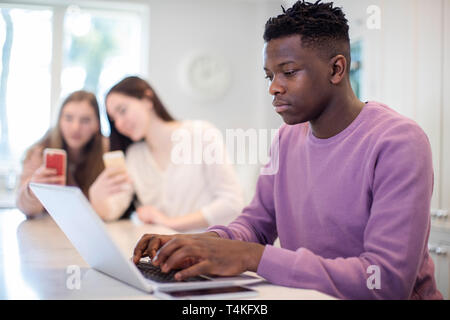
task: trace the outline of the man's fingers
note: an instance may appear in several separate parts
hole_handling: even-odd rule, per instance
[[[193,265],[190,267],[180,271],[175,274],[174,276],[177,281],[181,281],[188,278],[193,277],[204,274],[209,274],[210,264],[208,261],[205,260]]]
[[[148,255],[152,260],[157,254],[157,252],[160,248],[162,244],[161,238],[157,237],[155,238],[153,238],[150,242],[147,249]]]
[[[187,245],[190,242],[185,238],[179,237],[175,237],[169,241],[162,246],[159,251],[157,255],[157,257],[155,265],[163,265],[170,256],[178,249],[183,246]]]
[[[168,236],[162,236],[151,234],[145,234],[139,241],[136,246],[134,250],[133,257],[133,262],[138,264],[140,258],[148,256],[152,259],[157,255],[157,252],[166,241],[172,237]]]
[[[152,234],[144,234],[146,235],[142,236],[135,247],[133,254],[133,261],[136,265],[137,264],[147,249],[149,243],[153,236]]]
[[[197,254],[193,254],[194,250],[192,246],[181,246],[179,249],[174,251],[162,265],[162,270],[163,272],[167,272],[173,269],[187,268],[190,265],[186,266],[186,262],[188,258],[199,258]]]

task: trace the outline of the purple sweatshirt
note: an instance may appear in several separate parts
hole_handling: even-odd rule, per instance
[[[430,226],[430,203],[433,186],[433,174],[431,150],[427,136],[417,124],[380,103],[368,102],[351,125],[336,135],[327,139],[318,139],[313,135],[308,123],[282,126],[279,131],[279,171],[272,175],[260,175],[253,200],[229,226],[213,226],[207,230],[216,232],[223,238],[256,242],[266,246],[258,267],[257,273],[272,283],[285,286],[317,290],[336,297],[346,299],[442,299],[442,295],[437,290],[434,277],[434,265],[427,249]],[[272,245],[278,235],[281,248]]]

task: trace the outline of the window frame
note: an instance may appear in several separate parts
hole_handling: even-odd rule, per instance
[[[2,7],[30,9],[47,9],[52,10],[53,14],[52,25],[52,56],[50,70],[51,81],[50,86],[50,103],[51,101],[50,121],[51,125],[55,123],[61,100],[61,84],[60,84],[63,65],[64,15],[69,6],[78,6],[83,9],[94,10],[104,10],[122,12],[127,12],[137,14],[140,18],[142,23],[141,44],[141,73],[144,77],[148,76],[149,38],[149,26],[150,8],[148,3],[133,0],[125,1],[98,0],[94,1],[77,0],[73,1],[65,0],[8,0],[6,3],[2,3]]]

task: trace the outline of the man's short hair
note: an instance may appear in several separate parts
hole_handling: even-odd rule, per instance
[[[290,8],[286,10],[282,7],[283,13],[275,17],[270,18],[266,23],[263,37],[266,42],[275,39],[293,35],[300,35],[304,46],[314,48],[319,50],[321,56],[328,59],[337,55],[341,54],[345,56],[349,67],[350,63],[350,48],[349,29],[348,22],[341,8],[337,7],[333,7],[333,3],[321,3],[320,0],[313,3],[302,1],[298,1]]]

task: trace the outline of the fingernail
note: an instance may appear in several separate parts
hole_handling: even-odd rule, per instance
[[[152,263],[159,263],[158,258],[158,257],[160,250],[158,250],[155,255],[153,259],[152,258]]]

